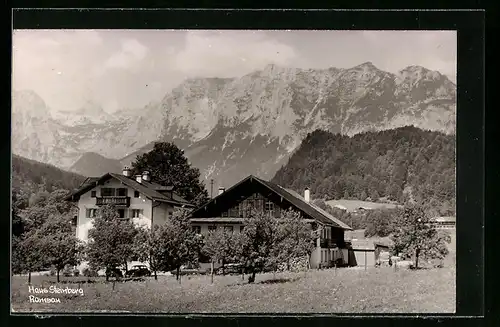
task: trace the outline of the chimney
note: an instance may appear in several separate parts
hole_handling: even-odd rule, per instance
[[[309,203],[310,201],[310,192],[309,188],[305,188],[304,195],[305,202]]]
[[[142,183],[142,175],[136,175],[135,178],[138,183]]]
[[[131,171],[128,167],[124,167],[122,172],[123,176],[130,177],[131,173]]]
[[[149,171],[144,171],[142,174],[142,178],[144,181],[148,181],[149,182],[151,180]]]
[[[220,191],[218,193],[219,195],[225,192],[225,188],[223,187],[219,187],[218,191]]]

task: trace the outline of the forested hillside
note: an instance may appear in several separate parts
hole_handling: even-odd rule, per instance
[[[51,192],[56,189],[64,189],[70,191],[75,189],[84,181],[85,177],[77,174],[65,171],[50,165],[27,159],[19,156],[13,155],[12,160],[12,189],[14,194],[18,197],[20,196],[29,198],[30,195],[39,191],[44,191]]]
[[[341,198],[376,201],[382,197],[402,203],[407,199],[423,201],[436,210],[436,214],[448,215],[455,213],[455,136],[423,130],[413,127],[403,127],[390,130],[357,134],[351,137],[318,130],[308,134],[298,149],[290,158],[287,164],[280,168],[273,179],[274,182],[301,192],[305,187],[309,187],[314,197],[328,200]]]

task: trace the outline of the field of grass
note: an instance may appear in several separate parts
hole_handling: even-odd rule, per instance
[[[83,288],[84,295],[69,295],[43,294],[38,297],[60,297],[60,303],[30,303],[26,277],[15,276],[12,280],[12,308],[14,312],[100,312],[189,313],[451,313],[455,311],[455,267],[446,268],[423,270],[401,270],[395,271],[391,268],[370,268],[366,271],[361,268],[351,268],[322,270],[296,273],[258,274],[255,284],[248,284],[239,276],[215,276],[214,283],[210,284],[210,276],[183,277],[180,284],[173,276],[160,276],[157,282],[153,278],[142,281],[134,281],[107,283],[101,277],[98,282],[77,284],[78,281],[86,281],[85,277],[64,278],[58,287]],[[48,288],[54,283],[54,277],[42,276],[33,276],[32,286]]]

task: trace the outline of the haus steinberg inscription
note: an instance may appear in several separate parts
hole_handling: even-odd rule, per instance
[[[42,297],[36,295],[53,294],[65,294],[78,295],[83,296],[84,292],[82,288],[70,288],[68,287],[62,288],[55,286],[51,286],[48,288],[28,286],[28,290],[30,294],[28,297],[30,303],[60,303],[61,299],[57,297]]]

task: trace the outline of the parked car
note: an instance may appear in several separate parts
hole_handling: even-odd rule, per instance
[[[242,273],[243,265],[239,263],[231,263],[224,265],[224,270],[223,267],[219,267],[216,271],[217,276],[218,275],[222,275],[223,273],[228,274],[240,274]]]
[[[106,271],[106,276],[109,277],[122,278],[123,276],[123,274],[121,270],[117,268],[107,268]]]
[[[138,277],[151,276],[151,271],[144,265],[133,265],[132,268],[125,273],[125,277]]]

